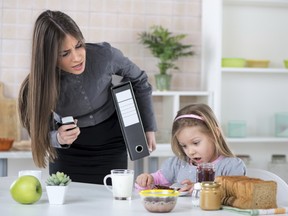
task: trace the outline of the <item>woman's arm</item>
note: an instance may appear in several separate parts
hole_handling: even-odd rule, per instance
[[[123,53],[119,50],[111,47],[112,54],[112,58],[111,63],[116,75],[119,75],[131,81],[139,110],[145,132],[152,132],[157,130],[157,127],[154,112],[152,100],[152,87],[148,81],[148,77],[146,73],[142,70],[135,64],[122,54]]]

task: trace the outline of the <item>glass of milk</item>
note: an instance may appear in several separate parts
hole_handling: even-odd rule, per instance
[[[134,170],[126,169],[113,169],[112,171],[111,169],[111,174],[106,175],[103,180],[103,182],[106,188],[112,192],[113,194],[114,199],[119,200],[131,200],[134,184]],[[107,185],[107,179],[111,177],[112,182],[112,186]]]

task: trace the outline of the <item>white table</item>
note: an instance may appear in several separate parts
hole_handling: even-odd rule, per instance
[[[14,201],[10,195],[9,188],[11,184],[16,177],[0,177],[0,211],[2,216],[15,216],[19,215],[26,216],[83,216],[93,216],[97,215],[114,216],[134,216],[160,215],[158,214],[149,213],[142,204],[139,195],[135,192],[131,201],[123,201],[113,200],[111,192],[106,189],[103,185],[76,183],[72,182],[69,186],[69,189],[67,194],[66,201],[63,205],[51,205],[49,204],[45,188],[44,187],[41,199],[36,203],[29,205],[20,204]],[[191,201],[191,197],[179,197],[175,208],[168,215],[206,216],[232,216],[234,215],[239,216],[240,214],[226,210],[210,211],[203,211],[198,208],[192,207]],[[44,180],[41,184],[45,187]]]

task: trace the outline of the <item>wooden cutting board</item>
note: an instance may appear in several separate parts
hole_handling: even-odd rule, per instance
[[[4,97],[4,85],[1,81],[0,83],[0,137],[3,138],[14,138],[16,142],[16,140],[20,140],[20,128],[19,117],[17,111],[17,102],[15,99],[11,99]]]

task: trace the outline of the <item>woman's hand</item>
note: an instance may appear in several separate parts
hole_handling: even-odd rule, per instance
[[[78,126],[77,128],[77,119],[76,121],[75,119],[74,124],[63,125],[58,128],[57,138],[60,145],[66,144],[70,145],[76,140],[80,133],[80,130]]]
[[[156,143],[155,132],[151,131],[149,131],[144,134],[146,134],[147,144],[148,142],[148,147],[150,152],[154,151],[156,148]]]
[[[154,179],[152,175],[147,173],[142,173],[144,174],[140,174],[136,179],[136,183],[141,187],[146,188],[153,188],[154,184]]]

